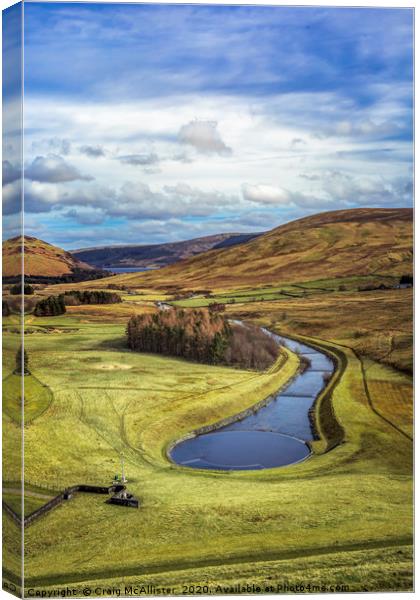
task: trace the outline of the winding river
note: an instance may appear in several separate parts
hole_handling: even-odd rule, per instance
[[[186,467],[227,471],[236,470],[256,470],[284,466],[299,462],[308,457],[311,452],[308,442],[314,439],[309,416],[309,412],[318,395],[326,385],[326,380],[334,372],[334,363],[326,354],[305,344],[283,336],[276,335],[264,330],[267,335],[271,335],[278,343],[307,358],[310,364],[303,373],[299,373],[288,385],[273,396],[273,400],[250,415],[223,427],[182,441],[175,445],[170,452],[171,459],[176,463]]]

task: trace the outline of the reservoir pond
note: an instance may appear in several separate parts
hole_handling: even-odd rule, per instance
[[[276,335],[264,330],[266,334],[271,336],[280,344],[308,359],[309,365],[303,373],[299,372],[291,382],[276,394],[270,402],[244,418],[210,432],[201,434],[180,442],[171,449],[170,456],[175,463],[186,467],[227,471],[232,470],[256,470],[284,466],[302,461],[310,455],[309,441],[314,439],[309,416],[309,412],[317,397],[334,371],[334,363],[326,354],[307,345],[289,338]]]

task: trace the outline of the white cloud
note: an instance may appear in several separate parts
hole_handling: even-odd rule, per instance
[[[88,145],[82,145],[79,149],[81,153],[91,158],[97,158],[105,156],[105,150],[102,146],[98,145],[94,146]]]
[[[70,140],[66,138],[62,138],[56,136],[49,138],[37,138],[33,140],[30,149],[31,154],[34,153],[51,153],[65,156],[69,155],[72,149],[72,145]]]
[[[106,212],[111,216],[127,216],[133,218],[149,219],[179,217],[206,217],[228,206],[237,204],[238,199],[216,191],[206,191],[196,188],[184,183],[179,183],[173,186],[166,186],[161,190],[154,190],[147,184],[140,182],[125,182],[117,194],[115,202],[106,207]]]
[[[11,183],[17,180],[21,177],[21,169],[17,166],[11,164],[11,162],[7,160],[2,160],[2,179],[3,185]]]
[[[25,178],[40,182],[47,182],[51,183],[68,182],[77,180],[90,181],[94,179],[91,175],[82,175],[77,168],[67,163],[60,155],[50,154],[45,157],[41,156],[36,157],[30,165],[25,170]]]
[[[59,203],[60,195],[59,188],[54,185],[47,184],[34,181],[29,181],[25,179],[24,184],[24,199],[25,213],[39,213],[48,212]]]
[[[63,184],[53,185],[48,183],[25,180],[25,211],[29,213],[46,213],[56,210],[70,209],[64,215],[85,223],[102,221],[106,217],[124,217],[130,219],[168,219],[174,217],[208,217],[229,207],[234,208],[241,204],[238,196],[228,195],[216,190],[204,190],[182,183],[157,189],[143,182],[127,181],[118,188],[97,185],[83,186],[70,186]],[[5,214],[12,214],[19,210],[20,202],[19,197],[20,179],[3,188]]]
[[[183,125],[179,131],[178,136],[181,143],[191,145],[200,153],[207,154],[229,155],[233,152],[223,141],[217,127],[218,127],[218,123],[215,121],[203,121],[195,120]]]
[[[55,137],[49,140],[49,145],[50,151],[55,153],[60,154],[67,156],[71,151],[71,144],[70,140],[66,139],[62,139]]]
[[[55,205],[59,202],[59,191],[57,187],[53,185],[31,181],[24,179],[24,201],[25,213],[43,213],[50,212]],[[22,183],[20,179],[4,186],[2,191],[3,199],[3,215],[14,215],[20,213],[22,206]]]
[[[21,193],[22,187],[21,180],[19,179],[2,186],[2,209],[3,215],[13,215],[19,213],[21,209]]]
[[[198,231],[194,218],[204,225],[198,234],[226,230],[244,230],[244,218],[250,224],[259,216],[261,229],[319,210],[375,205],[408,205],[412,200],[402,183],[397,185],[397,178],[409,180],[411,148],[407,141],[398,137],[382,142],[367,134],[371,123],[399,122],[404,115],[398,101],[387,90],[383,90],[384,101],[357,110],[336,93],[289,93],[263,98],[244,98],[221,95],[177,96],[146,99],[118,104],[103,102],[78,104],[68,99],[31,99],[26,105],[27,135],[25,139],[28,160],[35,151],[44,157],[57,130],[62,136],[56,141],[58,162],[43,173],[43,188],[29,188],[27,208],[57,215],[54,224],[62,213],[82,224],[105,219],[108,228],[117,217],[125,231],[136,223],[185,219],[184,240]],[[99,160],[79,150],[84,146],[105,151]],[[64,159],[58,155],[61,140],[71,140],[69,153]],[[190,142],[179,140],[180,123],[185,123],[183,130]],[[334,130],[335,125],[347,121],[351,124],[342,126],[341,135]],[[334,171],[342,173],[341,181],[331,176]],[[235,149],[227,161],[226,150],[230,147]],[[330,129],[317,136],[327,122]],[[206,116],[193,122],[194,114]],[[95,182],[85,183],[90,174]],[[38,135],[44,146],[37,145]],[[173,238],[169,227],[166,236]],[[49,183],[55,176],[57,183]]]
[[[291,151],[292,150],[297,151],[301,149],[307,145],[304,139],[300,138],[293,138],[290,144]]]
[[[326,125],[318,132],[321,137],[324,135],[327,137],[333,136],[358,138],[363,137],[371,139],[380,138],[399,135],[405,132],[403,127],[391,120],[380,121],[367,118],[360,120],[340,120]]]
[[[106,216],[101,210],[78,208],[72,208],[63,214],[64,217],[71,219],[82,225],[98,225],[103,223],[106,217]]]
[[[282,188],[266,184],[248,184],[246,183],[242,185],[242,192],[245,199],[254,203],[268,205],[290,205],[292,202],[292,196],[290,192]]]
[[[357,177],[338,171],[328,171],[323,174],[322,181],[322,185],[325,192],[329,197],[337,202],[344,202],[349,205],[366,206],[398,206],[411,205],[413,198],[413,192],[412,181],[410,177],[398,177],[390,179],[386,179],[380,176],[363,176]]]
[[[154,153],[150,153],[148,154],[134,154],[119,156],[117,158],[121,163],[133,166],[145,166],[157,164],[159,161],[159,157]]]

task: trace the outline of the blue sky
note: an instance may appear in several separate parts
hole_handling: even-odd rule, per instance
[[[151,243],[189,238],[225,231],[261,231],[305,215],[327,210],[370,206],[412,206],[412,10],[402,9],[149,5],[48,3],[26,2],[25,9],[25,188],[27,232],[67,248],[114,243]],[[18,184],[13,178],[14,158],[11,150],[5,194],[6,212],[13,213],[13,200]]]

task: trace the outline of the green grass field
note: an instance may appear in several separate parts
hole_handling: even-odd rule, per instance
[[[290,353],[268,374],[198,364],[155,355],[130,353],[124,346],[124,326],[130,311],[154,310],[151,300],[146,307],[124,302],[113,315],[111,306],[74,307],[65,315],[54,318],[26,317],[31,333],[24,338],[32,373],[53,395],[42,411],[40,398],[35,416],[24,426],[26,482],[50,493],[78,483],[107,484],[119,469],[120,453],[124,453],[130,490],[142,501],[139,511],[106,504],[103,497],[80,494],[25,529],[25,585],[44,589],[59,585],[130,585],[137,583],[172,586],[180,593],[183,585],[233,585],[249,583],[275,586],[285,582],[348,587],[347,591],[411,589],[412,487],[412,443],[409,437],[411,377],[374,361],[362,362],[349,346],[347,338],[327,323],[326,333],[302,328],[313,343],[325,344],[342,358],[343,371],[333,391],[334,412],[345,431],[345,442],[327,454],[320,452],[298,465],[255,472],[202,472],[176,466],[166,459],[166,446],[195,428],[236,413],[268,395],[292,377],[297,367],[297,357]],[[4,416],[4,480],[9,488],[19,470],[19,424],[8,402]],[[254,319],[288,333],[292,330],[290,315],[286,321],[280,315],[301,298],[278,302],[249,303],[240,317]],[[10,547],[5,557],[6,576],[18,572],[18,527],[5,515],[3,532]],[[12,377],[17,334],[5,333],[5,375]],[[385,401],[384,390],[391,390],[399,405]],[[11,327],[16,317],[8,317],[4,326]],[[26,496],[31,507],[39,498]],[[324,293],[317,300],[326,309]]]
[[[375,286],[385,285],[391,287],[398,283],[398,278],[390,276],[353,276],[305,281],[299,284],[293,284],[269,287],[261,287],[213,294],[209,297],[202,294],[196,294],[192,297],[179,300],[166,300],[175,306],[190,308],[205,307],[212,303],[239,304],[267,301],[287,300],[291,298],[306,298],[339,291],[344,292],[353,292],[358,291],[359,287],[370,285]]]
[[[25,517],[27,516],[45,504],[50,499],[54,496],[45,494],[33,495],[25,493],[24,504],[24,511]],[[3,491],[3,501],[7,503],[15,512],[16,514],[20,515],[22,510],[22,496],[18,489],[11,490],[7,488]]]

